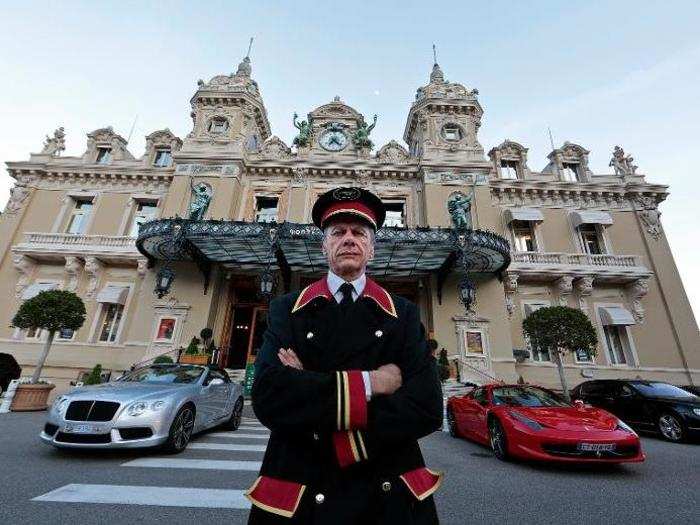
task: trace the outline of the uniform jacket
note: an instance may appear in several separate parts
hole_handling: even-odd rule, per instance
[[[442,475],[426,468],[417,441],[440,427],[442,419],[442,396],[434,358],[430,355],[416,306],[403,298],[391,295],[369,277],[363,292],[345,313],[332,296],[324,277],[300,292],[285,295],[271,302],[263,345],[257,357],[252,402],[256,417],[272,431],[259,476],[247,494],[253,504],[249,524],[285,523],[349,525],[364,524],[431,524],[438,523],[432,496],[440,483]],[[367,402],[361,371],[374,369],[386,363],[396,363],[402,371],[402,387],[391,395],[375,395]],[[280,348],[292,348],[303,364],[304,371],[283,366],[276,356]]]

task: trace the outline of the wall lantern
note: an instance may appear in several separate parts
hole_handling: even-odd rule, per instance
[[[268,299],[272,296],[274,285],[274,281],[272,273],[267,269],[260,275],[260,293],[264,298]]]
[[[175,274],[172,269],[167,266],[162,266],[159,270],[156,275],[156,285],[154,293],[160,298],[169,293]]]
[[[476,289],[475,285],[473,281],[467,277],[464,277],[460,282],[460,298],[467,312],[471,311],[476,299]]]

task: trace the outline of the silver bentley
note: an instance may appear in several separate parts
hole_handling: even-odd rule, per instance
[[[224,425],[231,430],[236,430],[240,424],[244,402],[242,385],[231,382],[227,372],[217,367],[176,364],[154,364],[128,372],[114,382],[77,388],[56,398],[48,413],[48,418],[40,437],[46,443],[59,447],[84,448],[130,448],[159,446],[169,452],[176,453],[184,450],[193,434],[218,425]]]

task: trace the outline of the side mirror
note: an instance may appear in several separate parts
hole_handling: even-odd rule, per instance
[[[207,386],[217,386],[222,385],[224,384],[224,380],[220,378],[214,378],[209,382]]]

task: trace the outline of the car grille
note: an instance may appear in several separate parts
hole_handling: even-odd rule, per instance
[[[55,438],[55,442],[83,444],[105,444],[111,442],[111,438],[110,434],[77,434],[58,432]]]
[[[58,429],[58,426],[50,423],[46,423],[44,427],[44,431],[47,435],[52,436],[55,434]]]
[[[129,428],[120,428],[119,431],[120,435],[123,440],[132,440],[150,438],[153,434],[151,428],[147,427],[133,427]]]
[[[71,402],[66,412],[65,419],[75,421],[110,421],[114,416],[120,405],[119,403],[106,401],[91,401],[75,401]]]
[[[547,453],[557,456],[599,459],[610,458],[608,459],[634,457],[639,453],[639,448],[635,445],[618,445],[614,451],[586,451],[578,450],[578,444],[543,444],[542,447]]]

